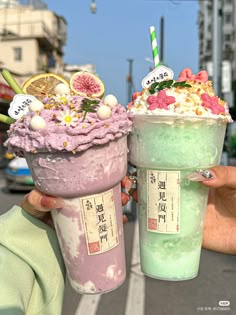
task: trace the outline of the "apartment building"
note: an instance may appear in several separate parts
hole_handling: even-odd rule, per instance
[[[219,15],[221,15],[222,26],[220,30],[221,41],[219,44],[218,48],[222,56],[223,79],[228,79],[224,77],[226,76],[223,71],[226,71],[228,77],[232,82],[236,82],[236,0],[218,0],[221,4],[221,8],[218,12]],[[198,22],[199,28],[199,69],[207,69],[211,76],[212,75],[213,53],[213,4],[214,0],[207,0],[203,1],[199,0],[199,18]]]
[[[19,4],[19,1],[9,0],[0,0],[0,67],[9,69],[17,78],[20,84],[27,78],[34,74],[47,71],[62,73],[63,69],[63,48],[66,42],[67,28],[67,23],[64,17],[58,15],[54,12],[47,9],[46,5],[41,0],[33,1],[24,1],[25,5]]]

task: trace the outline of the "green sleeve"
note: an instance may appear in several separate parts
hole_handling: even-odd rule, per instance
[[[3,315],[42,315],[61,314],[63,298],[64,286],[65,270],[63,261],[55,232],[52,228],[23,211],[20,207],[15,206],[0,217],[0,314]]]
[[[9,315],[24,314],[27,309],[29,302],[34,283],[35,277],[33,271],[28,264],[27,264],[19,257],[10,251],[4,246],[0,245],[0,314]]]

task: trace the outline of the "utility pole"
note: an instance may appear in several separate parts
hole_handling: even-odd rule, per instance
[[[222,89],[221,85],[222,79],[222,0],[213,0],[213,53],[213,86],[216,93],[219,97],[221,97]]]
[[[160,21],[160,57],[159,55],[160,59],[161,64],[163,64],[164,60],[164,18],[165,17],[161,16]]]
[[[130,101],[131,102],[133,90],[133,73],[132,75],[133,71],[133,59],[127,59],[127,60],[129,64],[129,70],[127,78],[128,93],[127,96],[127,105]]]

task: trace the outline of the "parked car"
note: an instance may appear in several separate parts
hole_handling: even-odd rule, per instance
[[[8,164],[4,171],[5,178],[6,182],[6,187],[9,191],[18,190],[30,190],[34,188],[34,185],[32,177],[26,161],[25,158],[18,157],[14,157]]]
[[[9,162],[9,160],[10,160],[14,157],[13,154],[11,154],[7,151],[6,150],[0,142],[0,169],[2,169],[6,168]]]

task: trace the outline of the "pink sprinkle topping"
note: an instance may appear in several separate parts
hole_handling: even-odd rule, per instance
[[[143,93],[141,92],[134,92],[132,95],[132,101],[133,101],[139,96]]]
[[[212,97],[205,93],[204,92],[201,96],[202,102],[202,106],[208,108],[212,111],[213,114],[218,114],[223,113],[225,112],[225,108],[221,105],[219,104],[219,100],[217,96],[214,96]]]
[[[129,102],[127,106],[127,109],[130,110],[133,105],[133,102]]]
[[[171,96],[167,96],[165,91],[163,90],[161,90],[158,94],[157,96],[152,95],[147,98],[148,105],[149,103],[150,105],[148,108],[148,110],[153,110],[157,108],[164,109],[168,109],[168,105],[169,105],[175,102],[175,97]]]

